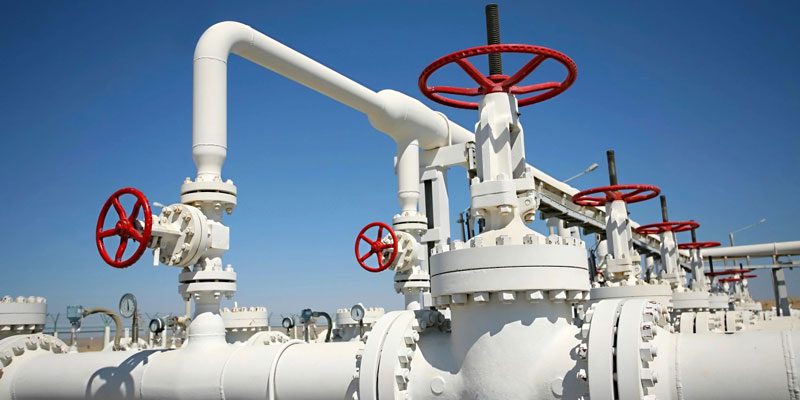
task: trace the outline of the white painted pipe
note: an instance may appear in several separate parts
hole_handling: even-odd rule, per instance
[[[420,196],[420,182],[419,149],[419,144],[418,140],[413,140],[409,142],[397,142],[397,157],[396,172],[398,183],[398,198],[401,208],[401,216],[418,215],[418,203]]]
[[[786,242],[779,242],[739,246],[708,248],[700,250],[703,258],[712,257],[766,257],[770,257],[774,255],[795,255],[800,254],[800,241],[790,241]]]
[[[450,121],[443,115],[432,110],[417,100],[396,91],[386,90],[377,93],[298,52],[274,40],[246,25],[235,22],[221,22],[207,29],[198,42],[194,56],[193,135],[193,158],[198,169],[198,179],[208,181],[219,179],[226,156],[227,146],[227,62],[229,54],[233,53],[308,87],[366,114],[373,126],[399,142],[419,139],[419,145],[424,149],[430,149],[453,143],[471,141],[472,133]]]
[[[102,399],[106,400],[125,399],[159,400],[168,399],[219,400],[266,398],[269,388],[270,374],[274,369],[275,399],[282,400],[350,399],[355,388],[353,374],[356,369],[356,355],[359,345],[358,341],[320,344],[302,344],[283,349],[281,345],[261,346],[235,346],[227,345],[191,347],[169,351],[115,352],[101,352],[70,354],[48,354],[27,360],[18,366],[8,393],[0,392],[0,398],[21,400]]]
[[[731,335],[677,335],[676,360],[674,364],[667,367],[674,373],[674,388],[678,395],[672,398],[681,399],[787,399],[796,399],[800,393],[800,363],[798,359],[800,347],[800,332],[756,332],[738,332]]]

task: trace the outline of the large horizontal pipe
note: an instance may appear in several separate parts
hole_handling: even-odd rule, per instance
[[[350,399],[356,386],[353,382],[359,343],[341,343],[253,346],[235,346],[225,345],[193,346],[174,351],[106,352],[41,355],[16,365],[11,384],[4,386],[0,381],[0,398],[20,400],[129,399],[156,400],[182,399],[205,400],[264,399],[295,400]]]
[[[398,142],[409,142],[418,138],[421,149],[430,149],[453,143],[459,143],[472,140],[472,133],[411,97],[395,91],[385,90],[377,93],[246,25],[236,22],[222,22],[209,27],[198,41],[194,56],[193,133],[193,157],[198,169],[198,178],[205,180],[216,180],[220,178],[227,151],[227,61],[230,53],[238,55],[366,114],[374,127],[388,135]]]
[[[674,399],[783,399],[790,400],[797,399],[800,394],[800,365],[798,361],[800,345],[800,332],[750,332],[746,331],[730,335],[712,334],[699,334],[677,335],[675,362],[668,367],[674,375]],[[670,398],[659,394],[659,398]]]
[[[755,258],[760,257],[767,257],[785,255],[796,255],[800,254],[800,241],[789,241],[787,242],[779,242],[759,244],[725,247],[710,248],[701,250],[701,254],[703,258],[712,257],[751,257]]]

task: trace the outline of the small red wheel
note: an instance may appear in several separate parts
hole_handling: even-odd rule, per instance
[[[561,93],[571,86],[576,79],[577,68],[574,62],[567,56],[557,51],[543,47],[523,44],[495,44],[470,48],[452,53],[436,60],[423,70],[418,81],[418,85],[423,94],[430,99],[439,103],[457,108],[470,109],[479,109],[479,103],[453,99],[440,95],[440,93],[468,96],[479,96],[489,93],[504,92],[518,95],[539,92],[545,92],[518,100],[518,107],[530,105],[552,98]],[[494,54],[507,53],[524,53],[536,56],[511,76],[503,75],[494,75],[486,76],[477,69],[467,58],[490,53]],[[477,83],[479,87],[469,88],[446,86],[428,86],[427,82],[429,77],[438,69],[450,63],[456,63]],[[515,86],[548,59],[553,59],[562,64],[568,71],[567,77],[561,82],[547,82],[523,86]]]
[[[398,252],[398,240],[396,235],[392,228],[386,224],[381,222],[372,222],[364,227],[357,236],[355,244],[355,252],[356,258],[360,266],[366,270],[372,272],[380,272],[388,268],[394,261]],[[366,264],[366,260],[373,254],[377,256],[378,263],[377,267],[373,267]],[[376,239],[370,239],[366,234],[369,229],[377,227],[377,232]],[[392,243],[383,243],[384,229],[388,232],[392,240]],[[369,245],[369,251],[362,255],[360,249],[362,241]],[[384,257],[384,251],[391,249],[391,253],[388,257]]]
[[[693,250],[706,248],[717,247],[721,245],[720,242],[715,242],[712,241],[708,242],[691,242],[679,244],[678,247],[679,249],[688,250]]]
[[[572,199],[573,203],[583,206],[604,206],[607,202],[621,200],[629,204],[651,199],[657,196],[661,192],[658,187],[651,185],[628,184],[626,185],[615,185],[600,187],[586,190],[573,195]],[[603,196],[590,196],[601,192]]]
[[[710,277],[715,276],[721,276],[728,275],[741,274],[748,273],[754,271],[751,269],[727,269],[729,270],[725,270],[710,272],[705,272],[705,275]]]
[[[126,268],[138,261],[147,246],[150,239],[152,227],[152,216],[148,200],[142,192],[134,188],[127,187],[119,190],[112,194],[101,209],[96,226],[96,242],[97,248],[102,258],[106,263],[115,268]],[[120,241],[113,258],[109,256],[104,243],[104,239],[118,235]],[[104,226],[106,217],[112,205],[119,218],[114,227],[106,229]],[[130,213],[126,212],[120,200],[125,195],[133,195],[136,200]],[[129,239],[138,242],[138,246],[132,255],[127,259],[123,259]],[[143,211],[144,226],[138,226],[137,218],[140,211]]]
[[[664,221],[666,222],[655,223],[641,226],[635,229],[636,233],[644,235],[651,234],[660,234],[666,232],[679,232],[688,231],[699,227],[699,223],[692,221]]]

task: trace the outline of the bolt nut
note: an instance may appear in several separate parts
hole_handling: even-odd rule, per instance
[[[580,343],[577,349],[577,352],[580,357],[584,359],[586,359],[588,355],[588,345],[585,343]]]
[[[646,341],[653,339],[656,334],[656,329],[655,327],[652,323],[646,322],[641,325],[641,331],[642,339]]]
[[[501,235],[496,238],[496,245],[510,245],[511,243],[511,237],[508,235]]]
[[[586,381],[588,379],[588,375],[586,370],[581,368],[581,369],[578,370],[576,376],[578,379]]]
[[[489,293],[487,292],[477,292],[471,295],[474,302],[479,303],[484,303],[489,302]]]

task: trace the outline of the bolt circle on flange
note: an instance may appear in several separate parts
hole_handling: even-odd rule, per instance
[[[698,228],[699,224],[694,221],[667,221],[640,226],[634,229],[636,233],[644,235],[651,234],[660,234],[666,232],[683,232]]]
[[[464,109],[479,109],[479,103],[453,99],[440,95],[440,93],[468,96],[478,96],[490,93],[504,92],[518,95],[539,92],[545,92],[518,100],[518,107],[522,107],[540,102],[556,96],[569,88],[576,79],[577,71],[576,63],[567,56],[557,51],[544,47],[521,44],[495,44],[470,48],[452,53],[438,59],[425,68],[419,77],[418,84],[419,88],[426,97],[441,104]],[[532,54],[536,56],[511,76],[503,75],[492,75],[486,76],[477,69],[467,58],[479,55],[502,53],[517,53]],[[427,82],[429,77],[438,69],[452,63],[458,64],[479,86],[470,88],[447,86],[428,86]],[[562,64],[568,71],[567,77],[561,82],[547,82],[523,86],[515,86],[548,59],[553,59]]]
[[[110,196],[101,209],[96,226],[96,245],[101,257],[106,263],[115,268],[126,268],[138,261],[148,244],[150,239],[152,228],[152,215],[148,200],[142,192],[135,188],[127,187],[118,190]],[[108,253],[105,246],[104,239],[114,236],[118,236],[120,240],[113,258]],[[119,219],[112,228],[105,228],[105,220],[108,213],[113,206]],[[126,212],[120,200],[125,195],[132,195],[136,200],[130,213]],[[136,241],[139,245],[130,257],[123,259],[129,240]],[[138,216],[140,211],[143,212],[144,226],[138,226]]]
[[[621,200],[629,204],[651,199],[660,194],[660,189],[653,185],[631,184],[615,185],[601,187],[585,190],[573,195],[572,202],[578,205],[585,206],[603,206],[608,202]],[[591,196],[602,192],[603,196]]]
[[[708,242],[694,242],[682,243],[678,245],[678,248],[684,250],[693,250],[706,248],[717,247],[722,244],[719,242],[710,241]]]
[[[388,268],[394,261],[398,252],[398,239],[393,229],[385,223],[379,222],[372,222],[364,227],[357,236],[355,244],[355,252],[356,258],[360,266],[366,270],[372,272],[380,272]],[[368,230],[378,227],[376,239],[369,239],[366,234]],[[378,262],[377,267],[370,266],[366,262],[372,255],[376,255]],[[393,242],[389,243],[383,243],[384,229],[388,232]],[[360,248],[363,241],[369,245],[369,251],[363,254]],[[384,252],[391,249],[391,253],[386,258]]]

